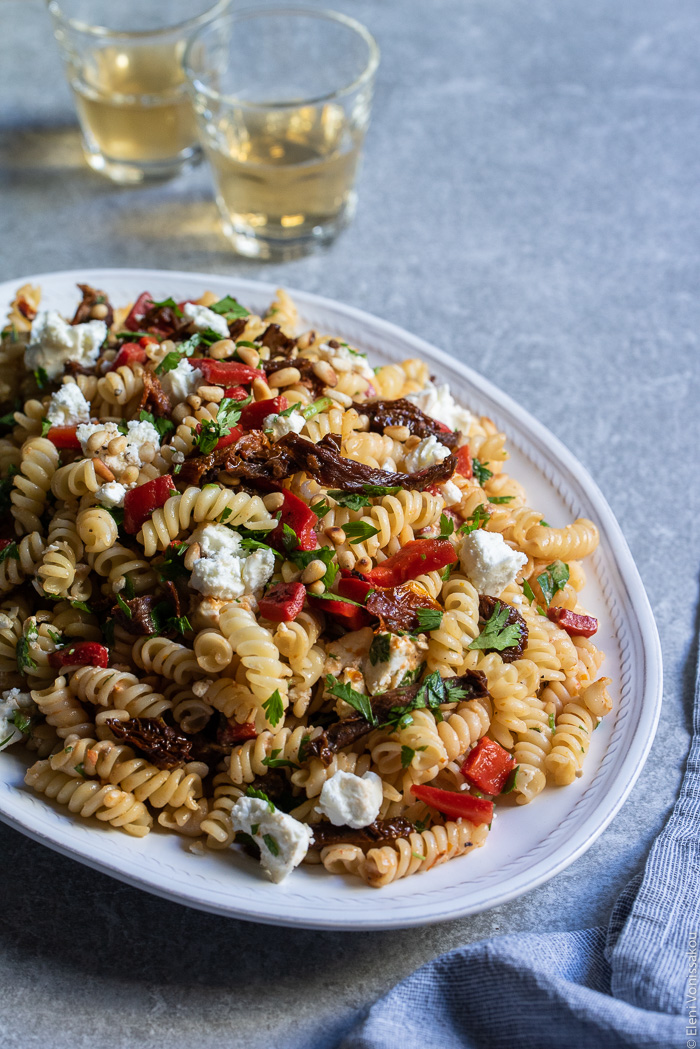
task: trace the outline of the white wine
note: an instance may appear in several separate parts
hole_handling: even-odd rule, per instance
[[[303,107],[291,111],[277,110],[263,114],[246,112],[244,121],[236,116],[204,143],[214,174],[218,200],[227,232],[282,242],[311,237],[315,230],[328,227],[352,210],[355,183],[362,141],[361,134],[350,130],[342,109],[334,104],[321,107]]]
[[[109,47],[93,51],[87,60],[80,76],[72,79],[78,113],[90,151],[115,162],[155,164],[172,161],[197,144],[197,131],[191,103],[186,93],[181,62],[182,44],[152,45],[145,46]]]

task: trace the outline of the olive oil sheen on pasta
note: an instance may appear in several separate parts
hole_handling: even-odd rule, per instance
[[[205,142],[217,188],[217,197],[227,234],[250,234],[273,241],[283,242],[308,237],[342,217],[349,219],[355,204],[354,186],[362,141],[349,129],[341,107],[327,105],[256,115],[246,114],[246,122],[233,122]]]

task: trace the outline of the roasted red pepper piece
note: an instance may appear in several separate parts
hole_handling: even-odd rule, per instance
[[[457,448],[454,453],[457,458],[457,464],[456,471],[464,477],[470,480],[473,476],[473,464],[469,449],[469,444]]]
[[[311,607],[322,612],[331,618],[335,617],[342,622],[342,626],[348,631],[354,631],[371,624],[372,618],[366,610],[348,602],[321,598],[308,594],[308,602]]]
[[[424,785],[413,785],[411,789],[412,794],[419,799],[445,815],[458,818],[464,818],[477,825],[491,823],[493,816],[493,802],[465,793],[460,793]]]
[[[124,365],[130,365],[134,363],[144,363],[147,358],[145,347],[138,343],[128,342],[121,346],[115,358],[106,371],[113,371]]]
[[[139,340],[139,345],[145,349],[152,344],[156,344],[160,341],[155,336],[151,335],[144,335]]]
[[[598,622],[595,617],[575,613],[565,608],[557,607],[550,607],[547,612],[548,618],[559,626],[571,636],[591,637],[597,632]]]
[[[364,603],[368,594],[373,587],[372,584],[365,579],[361,579],[350,574],[349,570],[342,570],[342,577],[338,583],[337,589],[340,596],[345,597],[357,602]]]
[[[257,378],[265,378],[265,372],[236,361],[224,361],[207,358],[191,358],[190,362],[193,368],[198,368],[203,374],[207,382],[224,385],[250,383]]]
[[[231,399],[240,401],[245,400],[250,396],[243,386],[236,385],[228,387],[224,390],[224,396]]]
[[[299,549],[306,551],[315,549],[318,545],[316,533],[314,529],[318,518],[306,503],[288,490],[282,490],[284,500],[279,523],[276,529],[269,534],[268,543],[281,552],[285,552],[284,537],[284,524],[288,525],[294,532],[297,537]]]
[[[0,551],[4,549],[8,546],[12,544],[15,540],[8,538],[0,539]]]
[[[503,789],[509,776],[516,764],[515,760],[512,755],[497,743],[484,736],[470,752],[461,768],[461,773],[473,785],[485,793],[492,795],[500,794]]]
[[[375,586],[392,587],[429,572],[443,568],[447,565],[455,563],[458,559],[457,553],[449,540],[425,538],[411,541],[383,562],[370,570],[367,577]]]
[[[132,331],[138,331],[144,318],[154,304],[154,300],[149,292],[143,292],[136,300],[125,320],[123,325],[125,330]]]
[[[259,601],[259,611],[262,616],[274,622],[290,622],[296,619],[303,607],[306,597],[306,590],[303,584],[299,582],[292,583],[279,583],[271,587]]]
[[[96,642],[81,642],[69,645],[49,654],[48,661],[51,667],[57,669],[69,666],[84,666],[88,665],[105,668],[109,665],[109,653],[106,647]]]
[[[130,534],[137,534],[144,522],[176,492],[174,481],[170,475],[164,475],[153,479],[127,492],[124,499],[124,529]]]
[[[240,421],[242,426],[247,430],[262,429],[264,419],[269,415],[274,414],[278,414],[289,406],[287,400],[284,396],[278,396],[273,398],[254,402],[243,408]]]
[[[77,437],[77,428],[74,424],[73,426],[59,426],[51,427],[46,436],[58,449],[81,450],[81,444]]]

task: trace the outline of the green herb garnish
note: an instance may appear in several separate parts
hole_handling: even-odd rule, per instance
[[[375,635],[369,650],[369,657],[370,661],[373,666],[380,662],[388,662],[390,657],[391,637],[390,633],[380,633]]]
[[[242,306],[236,299],[229,295],[227,295],[209,307],[210,310],[218,315],[223,315],[228,323],[232,320],[250,316],[249,311]]]
[[[275,811],[275,807],[274,805],[266,793],[251,786],[248,786],[245,792],[245,796],[258,799],[266,802],[271,813]]]
[[[564,589],[569,579],[569,566],[560,560],[556,560],[546,567],[544,572],[537,577],[547,607],[551,604],[552,599],[557,592]]]
[[[350,522],[342,526],[346,536],[352,545],[355,545],[364,542],[373,536],[378,534],[379,529],[373,525],[366,521],[360,521],[356,522]]]
[[[444,614],[442,609],[422,608],[418,608],[416,613],[418,621],[418,626],[421,631],[432,631],[440,628]]]
[[[489,521],[490,515],[484,503],[480,504],[474,511],[464,524],[460,527],[459,532],[464,535],[468,535],[475,530],[479,529]]]
[[[353,689],[350,685],[344,684],[340,682],[329,673],[326,677],[326,691],[331,695],[341,699],[358,711],[370,724],[376,725],[376,718],[372,710],[370,697],[362,694]]]
[[[262,705],[264,711],[271,726],[274,727],[280,722],[284,714],[284,705],[279,690],[276,689]]]
[[[282,748],[272,749],[270,756],[263,759],[262,764],[267,767],[272,768],[289,767],[297,770],[300,766],[290,760],[278,757],[278,755],[282,753]]]
[[[478,458],[473,458],[473,474],[480,486],[482,486],[493,476],[493,472],[488,469],[488,463],[482,463]]]
[[[519,623],[505,624],[510,611],[508,605],[498,602],[492,614],[486,622],[480,634],[468,645],[469,649],[491,649],[497,651],[503,651],[508,648],[518,645],[521,639],[521,629]]]
[[[504,787],[501,792],[501,794],[507,794],[512,792],[515,787],[517,775],[519,769],[519,765],[516,765],[509,774],[505,782]]]

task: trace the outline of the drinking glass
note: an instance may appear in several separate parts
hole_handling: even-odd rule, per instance
[[[197,30],[186,47],[184,63],[204,148],[211,166],[223,228],[238,253],[256,258],[286,258],[305,252],[312,244],[330,241],[350,220],[357,204],[355,187],[364,137],[369,121],[374,79],[380,52],[371,34],[359,22],[332,11],[285,8],[258,8],[236,11]]]
[[[93,169],[117,182],[131,183],[150,178],[170,177],[202,158],[197,130],[181,62],[189,34],[229,9],[231,0],[138,0],[49,0],[48,7],[76,104],[86,160]]]

